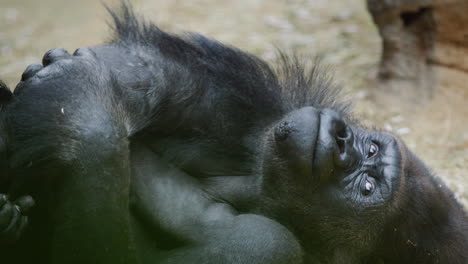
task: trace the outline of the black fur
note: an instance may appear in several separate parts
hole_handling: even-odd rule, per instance
[[[464,263],[468,257],[467,216],[448,189],[436,180],[422,163],[395,136],[362,128],[352,117],[349,104],[328,76],[316,66],[308,68],[300,59],[279,53],[278,66],[274,68],[255,56],[195,34],[173,35],[137,18],[126,4],[117,12],[110,10],[116,35],[108,44],[76,50],[73,56],[60,49],[50,50],[44,57],[43,66],[30,67],[11,98],[4,100],[2,119],[6,176],[9,194],[14,197],[30,193],[38,203],[31,215],[30,228],[16,245],[0,249],[4,260],[16,263],[368,263],[379,261],[389,263]],[[370,155],[370,145],[378,149],[377,154]]]

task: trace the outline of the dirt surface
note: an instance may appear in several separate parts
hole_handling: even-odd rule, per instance
[[[329,66],[337,81],[346,88],[350,97],[355,101],[356,111],[367,123],[401,136],[407,143],[454,191],[459,199],[468,207],[468,89],[464,80],[458,78],[457,71],[446,73],[451,78],[430,103],[416,107],[408,107],[401,104],[399,98],[388,99],[370,96],[380,54],[380,39],[367,11],[363,0],[292,0],[286,1],[252,0],[221,1],[217,0],[194,0],[190,1],[170,0],[144,0],[134,2],[137,11],[164,29],[174,32],[195,31],[258,55],[269,61],[274,61],[276,48],[311,58],[318,56],[322,58],[322,63]],[[12,88],[17,83],[24,68],[31,63],[39,63],[44,52],[50,48],[63,47],[71,52],[79,47],[99,44],[110,37],[107,25],[109,19],[100,1],[90,0],[71,1],[57,0],[0,0],[0,75]],[[116,1],[104,1],[112,7]]]

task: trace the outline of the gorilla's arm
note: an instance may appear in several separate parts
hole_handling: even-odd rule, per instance
[[[225,221],[229,221],[237,214],[233,208],[226,204],[213,201],[211,197],[204,191],[197,179],[186,174],[179,169],[164,162],[159,156],[148,149],[143,145],[136,143],[132,144],[131,157],[132,168],[131,199],[132,208],[136,211],[137,215],[143,217],[145,221],[161,227],[166,230],[175,235],[191,242],[197,242],[205,235],[206,229],[203,225],[215,224],[217,220]]]
[[[168,164],[143,145],[135,143],[132,147],[131,155],[132,173],[131,201],[137,217],[151,230],[162,229],[182,240],[185,245],[166,254],[144,256],[150,262],[160,258],[161,263],[294,263],[301,263],[302,255],[301,249],[295,237],[284,227],[272,220],[259,215],[247,214],[239,214],[233,207],[223,202],[215,201],[213,197],[207,194],[197,179]],[[137,244],[137,248],[143,248],[147,245]],[[159,240],[165,240],[162,236]]]
[[[294,236],[285,228],[276,222],[261,216],[237,214],[235,210],[223,202],[223,196],[212,198],[203,189],[213,181],[204,181],[201,185],[179,168],[184,167],[197,174],[220,172],[215,160],[230,160],[227,153],[211,153],[212,160],[202,170],[192,169],[197,160],[191,160],[191,164],[162,161],[150,151],[139,153],[146,148],[130,150],[132,139],[139,139],[138,132],[145,130],[156,138],[167,137],[163,132],[182,140],[207,140],[214,149],[222,149],[223,144],[235,144],[230,151],[237,153],[246,151],[239,142],[239,138],[251,131],[251,127],[234,125],[246,117],[236,115],[231,108],[246,103],[242,100],[228,107],[216,101],[229,103],[236,92],[234,80],[241,80],[240,86],[247,85],[240,76],[226,76],[231,79],[230,88],[223,87],[224,73],[214,69],[187,65],[179,66],[179,59],[158,53],[133,54],[134,50],[144,52],[143,46],[132,49],[115,44],[76,50],[73,57],[62,49],[50,50],[44,57],[42,66],[32,66],[25,71],[24,78],[15,91],[15,99],[9,106],[8,126],[10,141],[12,172],[18,176],[12,189],[17,190],[27,186],[36,191],[42,190],[50,197],[38,200],[51,222],[43,222],[37,225],[52,226],[53,232],[44,235],[49,236],[50,246],[37,251],[52,252],[49,263],[81,263],[90,262],[135,263],[134,248],[139,242],[131,232],[132,217],[129,212],[130,178],[133,169],[133,186],[136,215],[141,214],[147,223],[158,225],[184,242],[182,246],[161,253],[167,263],[188,263],[198,260],[203,263],[300,263],[302,252]],[[222,128],[216,126],[218,120],[204,120],[211,111],[218,111],[217,119],[226,119]],[[254,59],[244,54],[226,48],[234,58],[239,55],[248,62],[255,63]],[[234,190],[225,199],[237,199],[238,195]],[[30,184],[31,179],[41,179],[40,186]],[[163,244],[166,238],[155,236],[153,240]],[[230,169],[218,175],[227,177],[233,174]],[[202,56],[196,63],[214,59]],[[32,244],[39,243],[40,236],[34,236]],[[207,152],[202,151],[195,157],[204,157]],[[246,93],[257,87],[246,87]],[[237,184],[250,184],[240,179]],[[235,187],[241,193],[245,192],[242,187]],[[246,158],[237,158],[241,165]],[[138,162],[140,156],[147,162]],[[196,45],[187,48],[198,50]],[[170,156],[162,149],[163,156]],[[194,133],[199,137],[190,138]]]
[[[73,57],[61,49],[49,51],[44,57],[43,62],[44,66],[30,67],[26,70],[22,81],[16,88],[13,99],[6,110],[6,128],[10,136],[8,141],[10,169],[10,173],[15,176],[10,193],[17,193],[32,191],[37,203],[35,214],[30,217],[36,228],[17,246],[21,249],[28,248],[28,254],[13,256],[12,261],[30,263],[37,261],[43,263],[135,263],[134,248],[131,240],[128,197],[130,180],[129,151],[126,130],[121,121],[122,111],[114,102],[105,78],[106,69],[101,68],[92,58]]]

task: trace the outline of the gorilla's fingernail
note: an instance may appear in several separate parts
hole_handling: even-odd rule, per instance
[[[43,68],[43,66],[38,64],[32,64],[28,66],[23,73],[21,79],[21,81],[24,81],[32,77],[39,71]]]
[[[16,204],[20,207],[22,212],[25,213],[31,208],[35,205],[35,203],[34,199],[30,196],[21,196],[16,202]]]
[[[4,194],[0,194],[0,206],[2,206],[5,202],[6,204],[7,198],[8,197]]]
[[[79,48],[74,51],[73,56],[83,56],[87,55],[91,53],[90,49],[86,47],[82,48]]]
[[[48,51],[44,54],[42,61],[43,65],[46,66],[58,60],[72,56],[64,49],[62,48],[56,48]]]

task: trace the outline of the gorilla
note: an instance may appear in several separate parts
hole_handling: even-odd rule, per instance
[[[363,127],[352,115],[349,105],[327,75],[316,66],[307,71],[300,59],[280,53],[278,67],[272,67],[257,57],[196,34],[172,35],[137,17],[125,3],[119,11],[110,11],[114,21],[115,38],[106,44],[78,49],[71,55],[63,49],[52,49],[45,54],[41,65],[29,65],[12,95],[4,86],[1,93],[1,192],[9,194],[0,197],[0,259],[6,263],[259,263],[439,263],[464,264],[468,259],[468,217],[449,189],[432,175],[429,169],[395,136]]]

